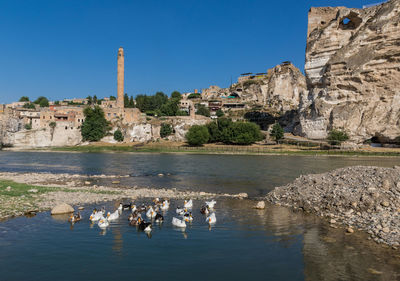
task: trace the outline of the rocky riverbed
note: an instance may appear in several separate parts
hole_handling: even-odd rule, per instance
[[[374,241],[390,245],[394,248],[399,248],[400,242],[400,167],[388,168],[375,167],[355,166],[335,170],[327,173],[301,176],[291,183],[285,186],[277,187],[266,196],[267,200],[276,204],[311,213],[326,218],[332,227],[344,226],[349,234],[358,229],[367,232]]]
[[[85,204],[89,204],[115,200],[133,201],[140,198],[163,198],[180,199],[193,198],[193,199],[222,197],[243,198],[247,197],[247,193],[233,194],[221,194],[172,189],[139,187],[137,186],[127,186],[121,185],[120,180],[130,176],[98,175],[93,176],[74,174],[34,173],[14,173],[4,172],[0,174],[0,183],[3,182],[0,186],[0,220],[22,215],[34,213],[41,211],[49,210],[58,204],[65,203],[78,207]],[[100,178],[110,178],[112,181],[110,186],[96,185],[92,183]]]

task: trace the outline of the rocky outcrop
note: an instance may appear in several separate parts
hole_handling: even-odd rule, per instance
[[[255,75],[251,75],[245,79],[243,77],[229,88],[220,88],[216,86],[212,86],[208,89],[203,90],[203,99],[211,100],[216,98],[227,97],[231,95],[238,96],[241,102],[249,103],[249,104],[262,107],[266,110],[276,112],[284,112],[297,109],[300,101],[300,97],[306,90],[306,82],[305,77],[298,68],[289,62],[285,62],[268,70],[266,74]]]
[[[334,129],[343,129],[348,133],[352,141],[359,142],[375,137],[384,142],[390,142],[400,135],[400,86],[399,82],[400,76],[400,0],[392,0],[383,4],[363,9],[352,9],[343,7],[329,8],[310,8],[309,19],[305,71],[307,79],[308,95],[304,95],[300,103],[300,124],[296,131],[300,134],[311,139],[325,139],[329,130]]]
[[[368,232],[373,240],[379,243],[385,243],[396,247],[400,246],[400,219],[399,215],[400,207],[400,167],[388,168],[359,166],[339,169],[327,173],[312,175],[305,175],[298,178],[293,182],[285,186],[276,188],[266,196],[270,202],[316,214],[327,219],[332,226],[340,224],[344,225],[350,234],[354,228]]]
[[[60,203],[62,204],[59,204],[52,209],[51,212],[52,215],[56,215],[72,213],[74,212],[74,208],[71,206],[65,203]]]

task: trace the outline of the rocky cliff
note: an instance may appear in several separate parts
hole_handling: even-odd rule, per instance
[[[300,102],[300,124],[297,128],[297,132],[306,137],[314,139],[322,139],[327,137],[327,132],[332,129],[344,129],[353,141],[360,142],[374,137],[383,142],[390,142],[400,135],[399,117],[400,111],[400,0],[392,0],[383,4],[363,9],[352,9],[343,7],[329,8],[310,8],[309,19],[305,70],[307,81],[308,95],[304,95]]]

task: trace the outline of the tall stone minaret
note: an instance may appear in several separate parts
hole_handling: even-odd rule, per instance
[[[122,47],[120,47],[118,51],[118,57],[117,62],[118,60],[117,79],[117,107],[121,109],[122,108],[124,108],[124,52]]]

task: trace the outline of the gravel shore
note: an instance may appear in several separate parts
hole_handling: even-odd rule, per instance
[[[361,230],[367,232],[374,241],[392,246],[394,248],[398,248],[400,244],[400,167],[388,168],[375,167],[355,166],[335,170],[327,173],[301,176],[291,183],[285,186],[277,187],[267,195],[266,199],[272,203],[311,213],[326,218],[332,227],[344,226],[347,232],[351,233],[355,230]]]
[[[17,183],[27,184],[40,187],[52,187],[51,191],[41,193],[31,189],[27,195],[15,196],[4,196],[1,192],[6,192],[6,188],[0,191],[0,220],[23,215],[29,213],[48,210],[61,203],[65,203],[77,207],[83,205],[116,200],[133,201],[139,198],[153,198],[157,197],[161,198],[180,199],[194,198],[192,199],[226,197],[235,198],[247,198],[247,193],[235,194],[222,194],[203,192],[187,191],[183,190],[158,188],[150,188],[134,186],[125,186],[121,185],[119,180],[128,176],[100,175],[91,176],[74,174],[30,173],[18,173],[4,172],[0,174],[0,180],[10,180]],[[97,186],[91,182],[99,178],[109,178],[113,180],[112,186]],[[26,201],[27,197],[29,197],[30,201]]]

